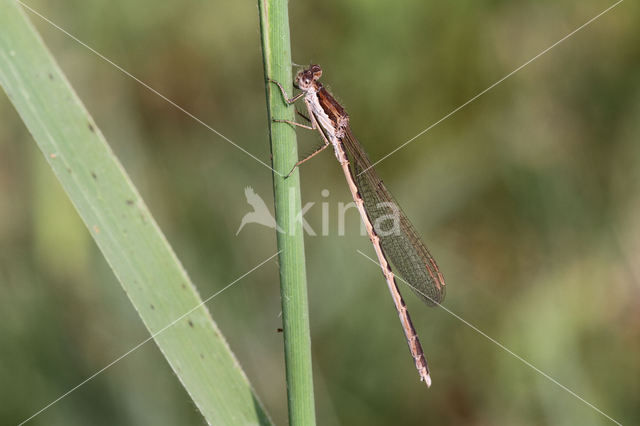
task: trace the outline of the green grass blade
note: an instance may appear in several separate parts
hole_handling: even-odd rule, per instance
[[[300,177],[297,169],[289,178],[284,179],[298,159],[295,131],[288,124],[272,122],[273,118],[294,120],[294,109],[283,102],[282,95],[275,85],[267,82],[267,105],[269,114],[271,145],[274,172],[273,180],[276,220],[282,231],[278,233],[278,243],[280,267],[280,290],[282,302],[282,311],[289,419],[291,425],[315,425],[315,409],[313,391],[313,377],[311,365],[311,339],[309,331],[309,317],[302,223],[295,215],[301,210],[300,197]],[[291,94],[291,51],[289,33],[289,16],[286,0],[258,0],[265,77],[280,81]]]
[[[0,83],[31,133],[150,332],[156,333],[201,303],[199,295],[138,193],[90,116],[47,50],[39,36],[15,1],[0,0]],[[229,425],[266,424],[270,422],[247,379],[205,307],[200,306],[155,338],[156,343],[208,423]]]
[[[302,222],[296,217],[301,208],[299,173],[297,169],[289,178],[284,179],[298,159],[295,133],[289,124],[271,122],[272,118],[294,120],[294,109],[284,103],[280,92],[273,83],[267,83],[267,101],[270,123],[272,162],[275,172],[273,176],[276,219],[283,232],[277,232],[278,247],[281,251],[279,257],[286,374],[288,397],[289,423],[294,426],[315,424],[315,412],[312,373],[311,348]],[[291,58],[287,0],[258,0],[259,8],[265,77],[281,82],[288,91],[292,94]]]

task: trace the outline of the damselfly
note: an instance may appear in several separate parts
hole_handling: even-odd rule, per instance
[[[431,380],[426,360],[419,339],[399,290],[389,260],[416,294],[428,305],[435,306],[443,301],[445,293],[444,279],[435,261],[406,216],[402,211],[376,173],[368,157],[351,131],[348,114],[319,81],[323,70],[317,64],[297,73],[294,83],[302,92],[290,98],[280,83],[272,80],[280,89],[285,100],[290,105],[303,97],[307,109],[310,126],[287,120],[273,120],[318,131],[325,143],[309,156],[297,162],[292,170],[332,145],[345,175],[348,185],[372,243],[390,291],[421,380],[430,386]]]

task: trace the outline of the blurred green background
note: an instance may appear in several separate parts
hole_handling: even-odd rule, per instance
[[[627,1],[378,165],[379,171],[437,259],[449,285],[445,306],[623,424],[640,424],[640,42],[640,5]],[[315,203],[305,218],[319,235],[306,237],[317,417],[320,425],[460,424],[561,425],[608,424],[612,422],[445,311],[427,308],[404,288],[405,296],[430,363],[434,384],[429,391],[419,382],[380,270],[355,251],[373,253],[367,238],[360,236],[357,211],[349,210],[346,236],[337,236],[338,203],[351,199],[334,156],[328,151],[301,169],[303,202]],[[410,0],[394,8],[385,2],[327,0],[290,3],[293,61],[323,65],[323,80],[350,112],[352,126],[374,162],[614,3],[602,1],[489,1],[429,2]],[[17,424],[146,338],[148,333],[5,95],[0,97],[0,382],[0,424]],[[277,251],[273,230],[250,223],[236,236],[242,215],[250,211],[243,189],[249,185],[273,208],[270,171],[37,17],[29,15],[135,183],[204,297],[211,295]],[[256,2],[68,1],[56,4],[33,0],[28,4],[267,163],[269,148]],[[150,342],[31,421],[31,425],[203,424],[203,420],[154,344]],[[277,263],[270,262],[207,304],[276,424],[287,424]],[[316,135],[299,132],[300,153],[309,152],[319,141]],[[329,203],[329,236],[322,236],[322,203]]]

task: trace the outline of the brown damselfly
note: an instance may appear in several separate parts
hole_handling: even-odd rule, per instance
[[[287,120],[273,120],[318,131],[325,143],[312,154],[295,164],[294,169],[331,145],[342,168],[354,200],[374,248],[390,291],[421,380],[430,386],[431,380],[426,360],[419,339],[397,285],[389,261],[417,295],[428,305],[435,306],[443,301],[445,293],[444,279],[435,261],[406,216],[399,207],[376,173],[368,157],[351,131],[348,114],[319,81],[323,70],[317,64],[297,73],[294,84],[302,93],[290,98],[280,83],[272,80],[280,89],[285,100],[290,105],[303,97],[307,109],[310,126]]]

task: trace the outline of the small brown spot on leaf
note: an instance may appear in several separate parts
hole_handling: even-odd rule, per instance
[[[54,78],[52,73],[48,73],[48,76],[50,80],[53,80]]]
[[[204,354],[201,353],[200,355],[201,359],[204,359]]]
[[[126,204],[130,206],[134,204],[134,201],[130,199],[127,199],[126,202]]]
[[[183,288],[181,289],[186,289],[186,284],[184,283],[182,283],[181,287]]]
[[[97,180],[97,176],[95,172],[91,172],[91,174],[94,180]]]
[[[150,306],[151,310],[155,310],[155,307],[152,303]]]
[[[277,330],[275,330],[279,333],[282,333],[283,331],[283,329],[281,328],[277,328]]]
[[[95,131],[93,125],[90,123],[88,123],[88,127],[91,132],[94,132]]]
[[[193,328],[193,326],[194,326],[192,321],[190,320],[188,320],[188,322],[189,326]]]

